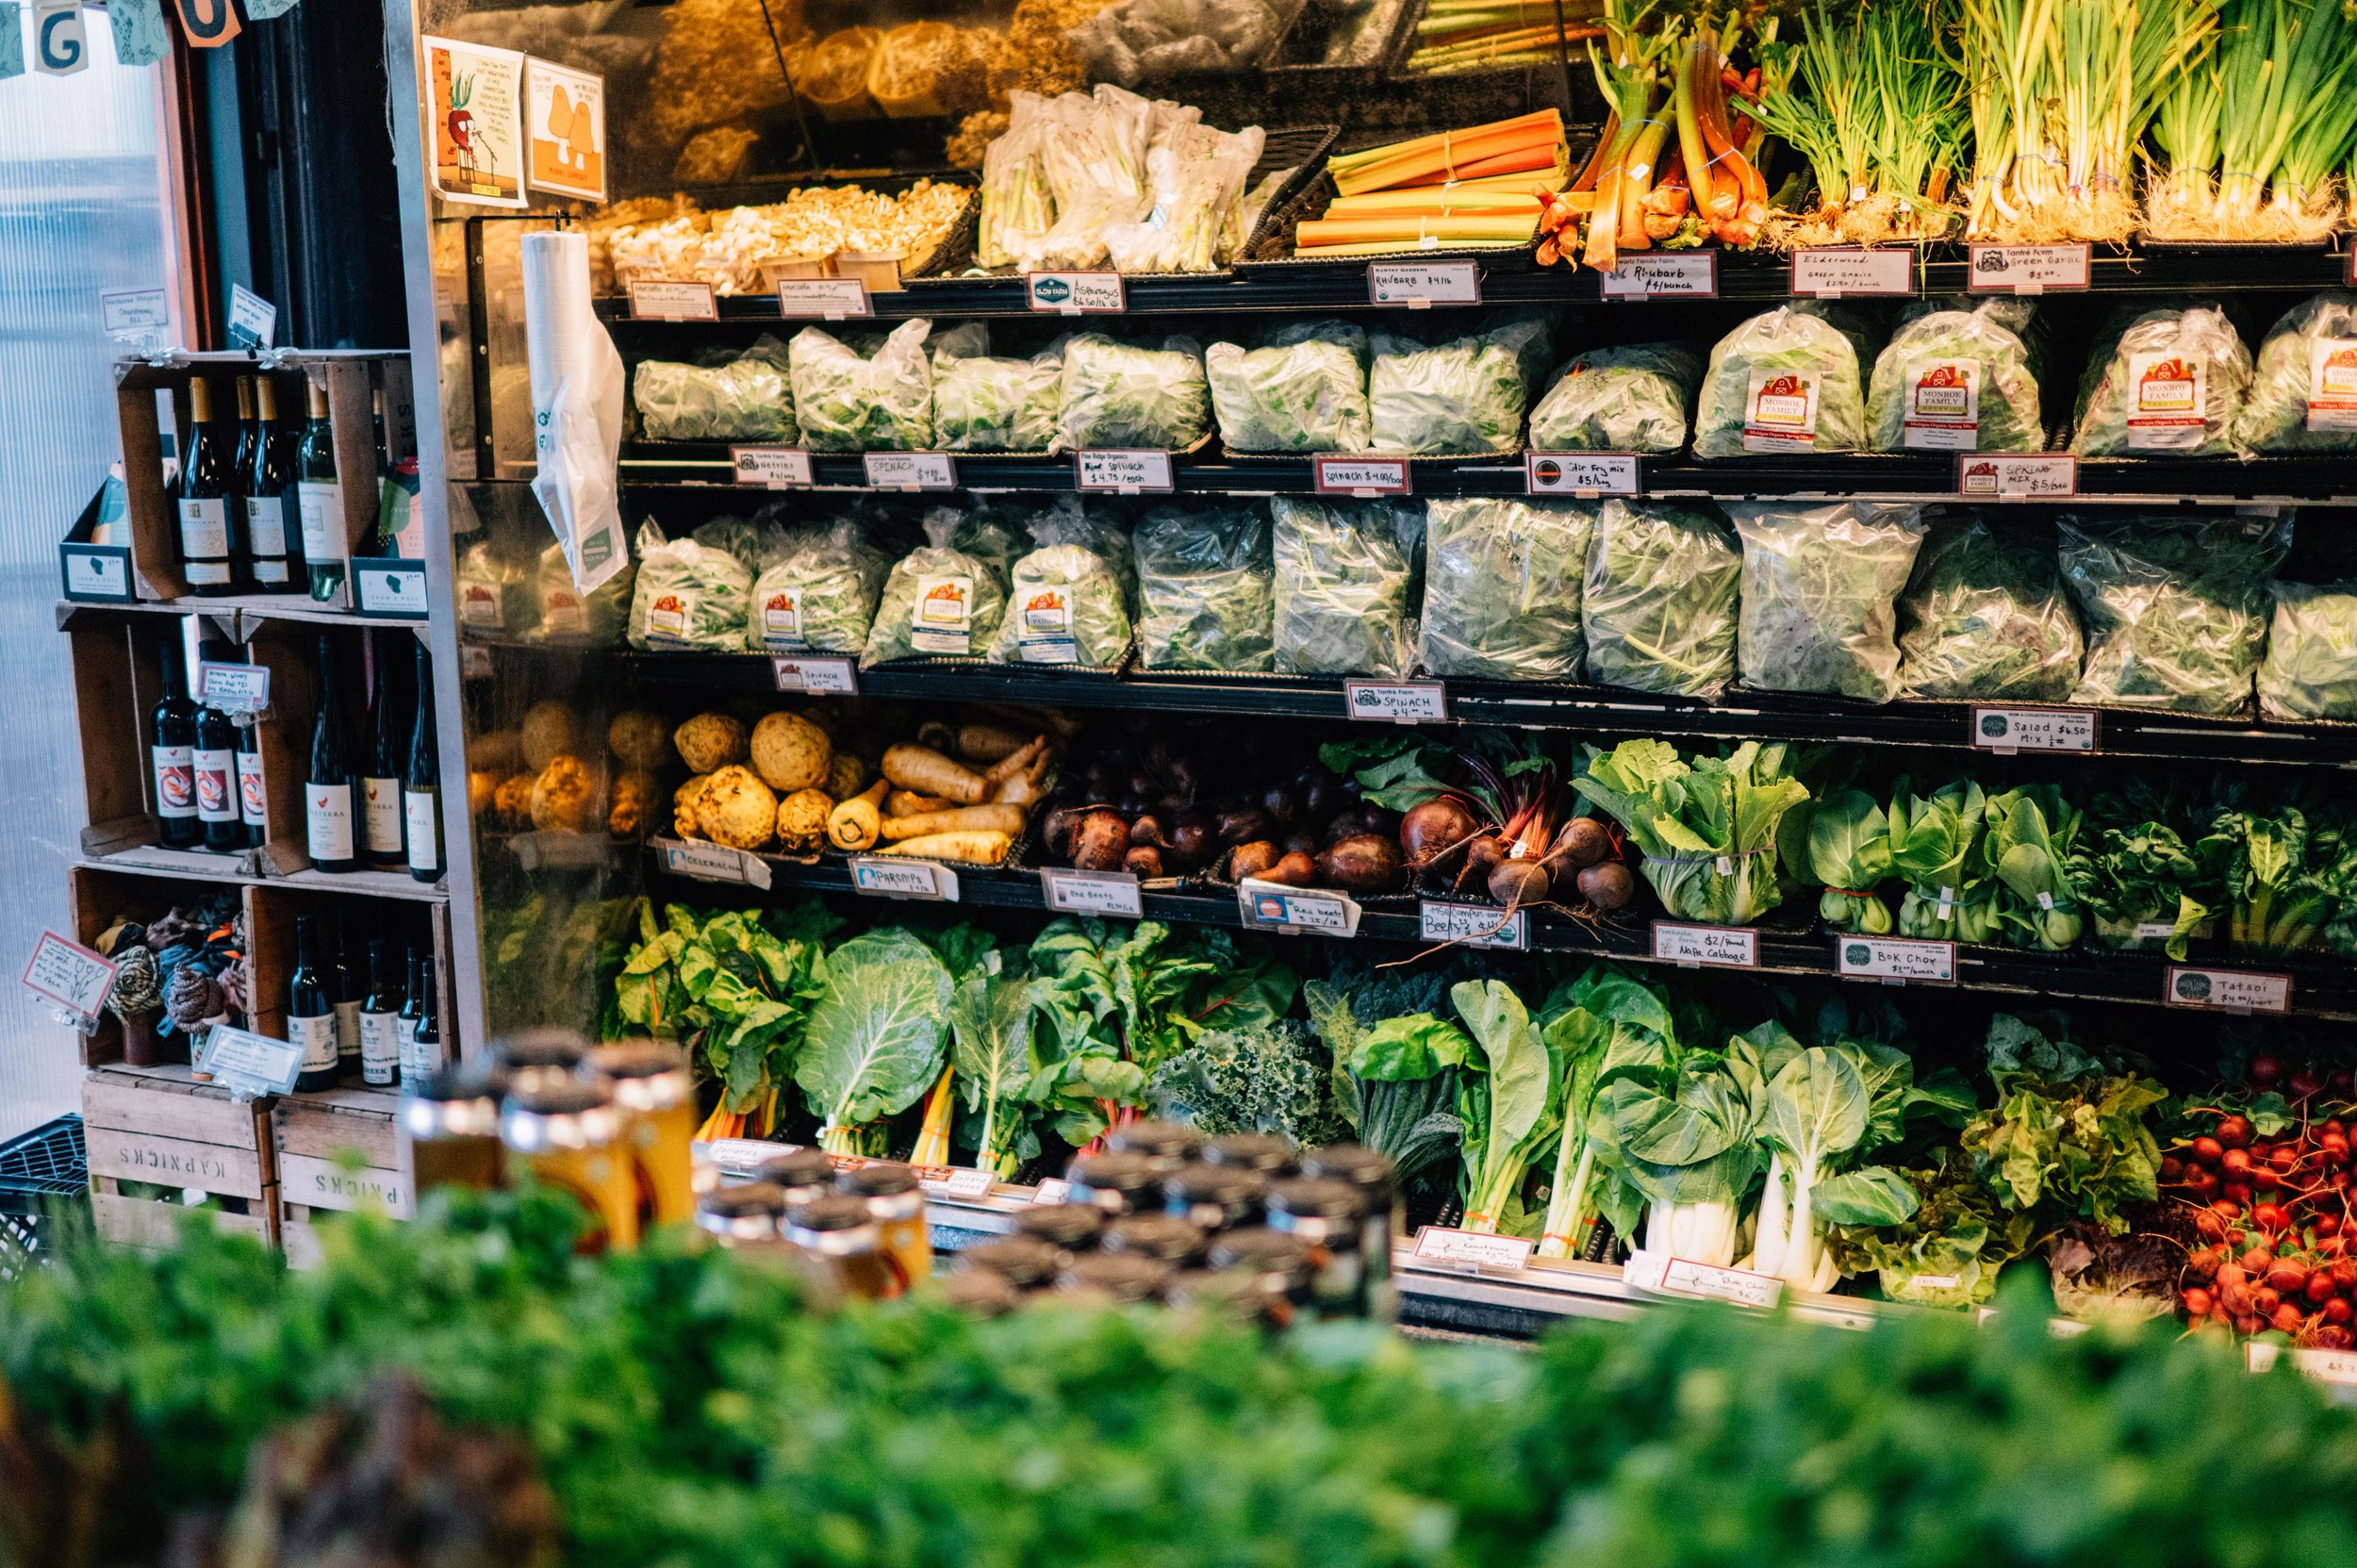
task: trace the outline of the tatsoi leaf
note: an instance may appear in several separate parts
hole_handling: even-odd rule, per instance
[[[1346,1061],[1347,1070],[1363,1079],[1387,1082],[1428,1079],[1448,1068],[1465,1065],[1475,1048],[1463,1031],[1428,1014],[1384,1019],[1360,1035]]]
[[[1815,1216],[1825,1222],[1847,1225],[1896,1225],[1913,1215],[1921,1199],[1913,1186],[1898,1172],[1886,1166],[1871,1166],[1820,1180],[1812,1193]]]
[[[945,1028],[951,989],[947,970],[928,952],[920,959],[871,959],[832,971],[827,989],[810,1017],[805,1047],[795,1068],[795,1078],[831,1129],[850,1128],[904,1111],[930,1088],[939,1072],[947,1044]]]

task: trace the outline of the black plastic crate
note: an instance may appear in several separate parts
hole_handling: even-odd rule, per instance
[[[0,1146],[0,1280],[17,1276],[28,1259],[37,1259],[54,1242],[54,1229],[64,1206],[88,1207],[87,1161],[81,1117],[67,1114]]]

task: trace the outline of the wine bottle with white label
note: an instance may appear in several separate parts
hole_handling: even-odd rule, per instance
[[[397,1025],[400,1057],[400,1076],[405,1088],[420,1082],[426,1074],[419,1069],[415,1045],[416,1034],[422,1020],[424,1005],[424,989],[420,978],[421,950],[413,945],[406,954],[406,984]]]
[[[402,1058],[401,1012],[404,999],[400,978],[396,971],[395,943],[386,938],[375,938],[368,943],[369,986],[359,1013],[362,1082],[372,1087],[391,1087],[399,1081]]]
[[[300,521],[302,553],[305,563],[309,597],[318,602],[334,601],[342,589],[348,573],[350,546],[326,389],[314,381],[308,388],[308,419],[298,448],[296,491]]]
[[[421,1082],[448,1065],[440,1030],[435,963],[430,950],[420,951],[415,986],[418,996],[419,1018],[409,1037],[404,1081]]]
[[[335,1087],[339,1062],[334,1003],[318,945],[318,921],[313,916],[296,916],[296,967],[290,980],[286,1015],[288,1042],[301,1048],[302,1062],[295,1088],[301,1092],[316,1092]]]
[[[237,732],[226,714],[207,703],[196,707],[191,758],[202,848],[219,852],[235,852],[248,847],[237,794]],[[200,658],[206,662],[227,662],[228,650],[223,643],[200,643]]]
[[[405,867],[403,828],[403,770],[410,726],[402,709],[393,668],[394,659],[384,639],[373,633],[365,634],[374,668],[369,710],[369,734],[360,785],[364,857],[370,868],[398,871]]]
[[[339,1060],[339,1079],[348,1084],[363,1081],[360,1024],[367,977],[361,967],[353,910],[344,910],[337,917],[337,947],[332,976]]]
[[[193,594],[223,597],[239,591],[243,574],[238,537],[234,435],[214,419],[211,385],[199,376],[190,382],[190,427],[174,494],[182,574]]]
[[[305,784],[306,850],[315,868],[326,872],[348,872],[358,869],[355,772],[344,720],[343,701],[330,635],[320,634],[317,673],[318,704]]]
[[[239,461],[245,539],[254,586],[262,593],[297,590],[305,582],[297,516],[296,474],[298,432],[278,421],[275,382],[267,373],[255,382],[255,417]]]
[[[259,716],[248,716],[243,722],[233,722],[236,732],[236,771],[240,822],[248,847],[258,848],[267,842],[268,834],[266,776],[259,746]]]
[[[181,641],[183,624],[177,617],[169,619],[159,645],[161,691],[152,713],[151,767],[160,843],[172,848],[193,849],[203,843],[203,829],[197,812],[194,756],[196,708],[190,697]]]
[[[438,882],[444,873],[439,804],[438,751],[431,701],[431,670],[425,645],[419,641],[415,656],[415,692],[414,716],[403,782],[403,798],[407,865],[413,879],[427,883]]]

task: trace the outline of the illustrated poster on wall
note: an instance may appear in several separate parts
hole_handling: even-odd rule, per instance
[[[606,199],[605,130],[602,77],[530,58],[526,74],[527,183],[531,188],[602,203]]]
[[[434,188],[448,201],[519,209],[528,205],[523,183],[523,81],[525,55],[429,36],[422,40],[428,58],[427,117],[431,125]]]

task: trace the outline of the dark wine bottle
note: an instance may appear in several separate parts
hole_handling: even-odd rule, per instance
[[[415,705],[403,786],[404,811],[408,869],[416,881],[437,883],[444,874],[439,801],[438,751],[434,721],[430,663],[424,644],[420,641],[415,654]]]
[[[263,761],[259,749],[259,715],[248,715],[242,722],[235,722],[237,784],[241,826],[247,846],[259,849],[268,839],[267,790]]]
[[[301,437],[297,457],[297,495],[301,530],[301,549],[306,567],[309,597],[318,602],[333,601],[342,589],[348,573],[349,539],[327,395],[322,386],[313,381],[308,391],[308,420]]]
[[[447,1065],[441,1036],[434,959],[430,950],[420,950],[418,960],[419,1017],[409,1039],[408,1065],[404,1066],[404,1081],[421,1082]]]
[[[212,705],[200,703],[195,708],[192,752],[192,764],[201,844],[206,850],[235,852],[248,847],[237,792],[237,731],[225,713]],[[200,643],[201,659],[211,662],[227,662],[227,648],[221,643]]]
[[[395,662],[384,641],[373,632],[367,634],[373,668],[369,712],[370,730],[360,784],[364,858],[371,868],[399,871],[406,865],[403,835],[403,767],[409,730],[408,716],[402,711],[393,667]]]
[[[335,1087],[338,1067],[338,1050],[333,999],[318,946],[318,924],[315,916],[300,916],[296,917],[297,966],[290,981],[287,1012],[287,1040],[302,1049],[302,1065],[295,1087],[302,1092],[315,1092]]]
[[[400,1074],[404,1086],[411,1086],[422,1081],[424,1074],[417,1069],[415,1036],[423,1017],[425,989],[420,974],[424,953],[417,947],[411,946],[406,956],[406,984],[398,1022]]]
[[[360,1019],[367,978],[361,967],[352,910],[341,911],[337,917],[337,949],[334,961],[332,991],[337,1026],[339,1077],[346,1084],[362,1082]]]
[[[395,944],[387,938],[374,938],[368,943],[369,989],[359,1014],[362,1081],[369,1086],[390,1087],[399,1081],[402,1058],[401,1012],[404,1001],[400,976],[396,971]]]
[[[278,421],[275,382],[266,373],[255,382],[255,417],[239,461],[240,487],[244,496],[245,537],[254,586],[261,592],[301,591],[305,585],[297,516],[288,516],[300,499],[295,495],[298,434]]]
[[[198,817],[193,750],[196,738],[196,711],[190,698],[181,641],[183,627],[177,617],[167,619],[160,644],[161,692],[152,713],[151,761],[160,843],[172,848],[193,849],[203,842],[203,829]]]
[[[305,793],[306,849],[315,868],[326,872],[348,872],[357,869],[354,770],[344,718],[344,701],[329,634],[320,634],[317,672],[318,710],[314,724]]]
[[[199,376],[190,382],[190,428],[174,493],[182,574],[194,594],[219,597],[238,592],[244,575],[235,517],[237,482],[233,433],[224,431],[214,418],[211,386]]]

